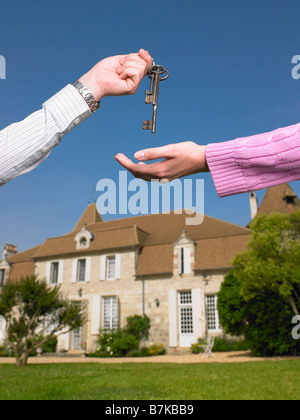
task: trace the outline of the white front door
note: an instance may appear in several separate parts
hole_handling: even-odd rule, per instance
[[[179,330],[179,347],[190,347],[194,342],[193,314],[192,299],[192,291],[184,291],[178,293],[178,308]]]

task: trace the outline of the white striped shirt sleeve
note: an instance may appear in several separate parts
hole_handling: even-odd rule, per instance
[[[42,109],[32,114],[22,121],[11,125],[0,131],[0,187],[14,178],[24,174],[32,170],[36,167],[48,157],[53,148],[59,144],[63,136],[89,117],[91,113],[88,106],[83,98],[76,89],[72,85],[68,85],[44,103]]]

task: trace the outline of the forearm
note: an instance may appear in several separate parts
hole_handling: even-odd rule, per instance
[[[8,182],[18,176],[25,174],[33,169],[46,159],[54,147],[60,143],[62,137],[91,115],[89,108],[82,97],[72,85],[68,85],[63,89],[43,104],[43,108],[27,117],[25,120],[11,125],[0,131],[0,186]]]
[[[209,144],[206,149],[206,160],[213,178],[216,189],[220,197],[253,191],[288,182],[300,180],[300,123],[289,127],[281,128],[272,132],[234,140],[221,143]]]

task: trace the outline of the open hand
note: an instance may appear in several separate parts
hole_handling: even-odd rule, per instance
[[[203,172],[208,172],[209,170],[206,160],[205,153],[206,146],[201,146],[191,142],[184,142],[182,143],[174,144],[156,148],[143,150],[135,154],[135,158],[141,162],[135,164],[124,155],[120,153],[115,156],[116,160],[136,177],[149,181],[158,179],[162,182],[168,182],[181,177]],[[156,159],[165,159],[162,161],[149,164],[145,164],[144,161],[158,160]]]

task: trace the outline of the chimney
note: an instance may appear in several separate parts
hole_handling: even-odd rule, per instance
[[[251,192],[250,195],[249,199],[250,201],[250,205],[251,219],[252,221],[257,214],[258,210],[258,203],[257,198],[255,192]]]
[[[3,252],[3,260],[8,260],[6,259],[18,253],[17,248],[15,245],[7,244],[5,244]]]

